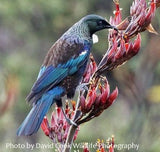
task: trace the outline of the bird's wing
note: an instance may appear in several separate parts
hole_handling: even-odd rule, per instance
[[[84,44],[83,50],[81,47],[77,46],[77,48],[81,48],[81,50],[78,50],[80,53],[77,55],[72,55],[68,61],[64,63],[62,62],[57,65],[58,66],[53,66],[53,64],[48,66],[43,65],[39,73],[38,79],[37,80],[34,84],[29,95],[28,94],[27,99],[28,101],[32,100],[32,98],[37,97],[39,98],[42,94],[58,84],[59,83],[66,77],[73,74],[78,71],[79,68],[85,63],[88,58],[90,51],[90,47],[85,45]],[[36,102],[37,99],[34,99],[33,103]],[[78,52],[77,51],[77,50],[72,50],[74,51]],[[61,58],[63,58],[62,56]]]

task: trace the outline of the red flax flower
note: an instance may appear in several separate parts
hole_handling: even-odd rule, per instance
[[[80,98],[80,103],[79,108],[81,112],[81,114],[80,118],[76,123],[79,125],[94,118],[95,117],[99,116],[102,112],[110,106],[111,106],[117,97],[118,93],[118,89],[116,88],[111,94],[110,91],[110,87],[106,78],[104,77],[103,76],[96,86],[95,87],[94,82],[90,82],[92,83],[89,89],[88,91],[87,89],[87,95],[84,94],[86,93],[81,93]],[[97,66],[92,56],[91,57],[91,61],[85,74],[84,75],[82,82],[88,82],[94,72],[96,71],[97,67]]]
[[[107,142],[108,143],[104,143],[104,141],[99,139],[98,140],[96,146],[97,144],[97,148],[96,152],[114,152],[114,137],[110,138]],[[88,148],[87,144],[85,144],[83,150],[83,152],[90,152],[89,148]]]
[[[149,7],[147,7],[147,3],[146,0],[135,0],[132,5],[130,11],[131,19],[129,24],[125,31],[126,36],[129,37],[129,38],[134,36],[141,32],[145,31],[150,26],[152,18],[155,16],[156,6],[156,2],[155,0],[151,0]]]
[[[110,87],[107,80],[105,78],[104,83],[102,87],[100,83],[98,84],[100,85],[95,88],[94,87],[90,89],[88,95],[86,99],[83,95],[81,95],[80,100],[80,106],[82,114],[83,115],[89,114],[86,117],[81,120],[80,120],[76,123],[80,124],[94,118],[95,117],[99,116],[102,112],[110,106],[111,106],[113,102],[114,102],[117,97],[118,93],[118,89],[116,88],[110,95]]]
[[[83,152],[90,152],[88,148],[88,144],[86,142],[84,145]]]
[[[15,104],[17,96],[18,96],[19,90],[19,81],[15,75],[10,75],[12,74],[8,75],[7,80],[6,78],[5,86],[6,90],[5,91],[5,95],[6,97],[4,101],[0,101],[0,117],[7,112],[7,110],[13,106]],[[2,83],[0,87],[4,86],[2,85]]]
[[[56,107],[56,112],[54,113],[53,111],[51,118],[51,123],[49,126],[49,122],[46,116],[44,118],[41,125],[41,128],[45,134],[47,136],[55,143],[60,142],[58,143],[64,144],[66,140],[68,133],[70,125],[68,123],[65,118],[61,109],[62,108]],[[72,105],[72,110],[69,106],[67,101],[66,103],[65,112],[68,117],[68,118],[73,119],[73,118],[75,111],[75,103],[73,100]],[[77,129],[74,136],[74,140],[76,140],[78,134],[79,128],[77,128]]]
[[[119,30],[119,32],[113,31],[115,30],[110,30],[108,38],[109,44],[109,48],[98,66],[98,68],[95,74],[95,78],[96,77],[104,71],[109,70],[111,70],[124,63],[128,60],[134,56],[139,52],[141,44],[141,37],[139,33],[144,31],[147,30],[151,32],[156,33],[154,29],[151,24],[151,21],[155,15],[156,7],[159,7],[160,3],[160,1],[158,0],[151,0],[151,1],[147,7],[147,2],[144,0],[135,0],[132,5],[130,9],[130,16],[125,19],[122,22],[121,8],[120,10],[119,4],[119,0],[114,0],[114,2],[116,6],[116,10],[114,13],[114,17],[110,17],[110,22],[111,24],[116,26]],[[134,42],[131,41],[131,37],[132,38],[136,36],[137,34],[137,36]]]

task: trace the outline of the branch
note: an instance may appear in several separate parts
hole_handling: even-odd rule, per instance
[[[73,125],[71,125],[69,129],[69,130],[68,134],[67,139],[64,146],[63,152],[70,152],[72,147],[73,142],[76,130],[77,130],[78,126],[77,127]],[[80,101],[80,94],[83,92],[79,92],[79,94],[77,102],[75,111],[76,111],[74,115],[74,119],[72,120],[76,121],[79,117],[80,115],[79,111],[80,113],[79,109]]]

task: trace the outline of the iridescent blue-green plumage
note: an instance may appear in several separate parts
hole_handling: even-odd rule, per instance
[[[50,49],[46,56],[39,73],[38,77],[31,90],[31,91],[27,97],[28,102],[30,102],[33,106],[31,110],[28,115],[19,128],[16,135],[31,135],[37,132],[39,128],[44,117],[53,103],[56,102],[61,107],[61,98],[66,94],[68,98],[72,98],[74,96],[77,85],[78,86],[86,68],[90,52],[92,45],[92,34],[96,32],[105,28],[112,28],[112,26],[103,18],[99,16],[95,15],[88,15],[75,24],[66,32],[60,37]]]

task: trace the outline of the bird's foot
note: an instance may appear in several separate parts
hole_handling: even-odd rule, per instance
[[[65,112],[63,107],[61,108],[64,116],[68,124],[72,125],[76,127],[78,126],[74,121],[68,118]]]
[[[78,84],[77,90],[84,91],[82,90],[87,90],[88,91],[90,84],[91,83],[83,83],[79,85]]]
[[[76,127],[78,126],[74,121],[68,118],[65,120],[69,123],[68,124],[72,125]]]

